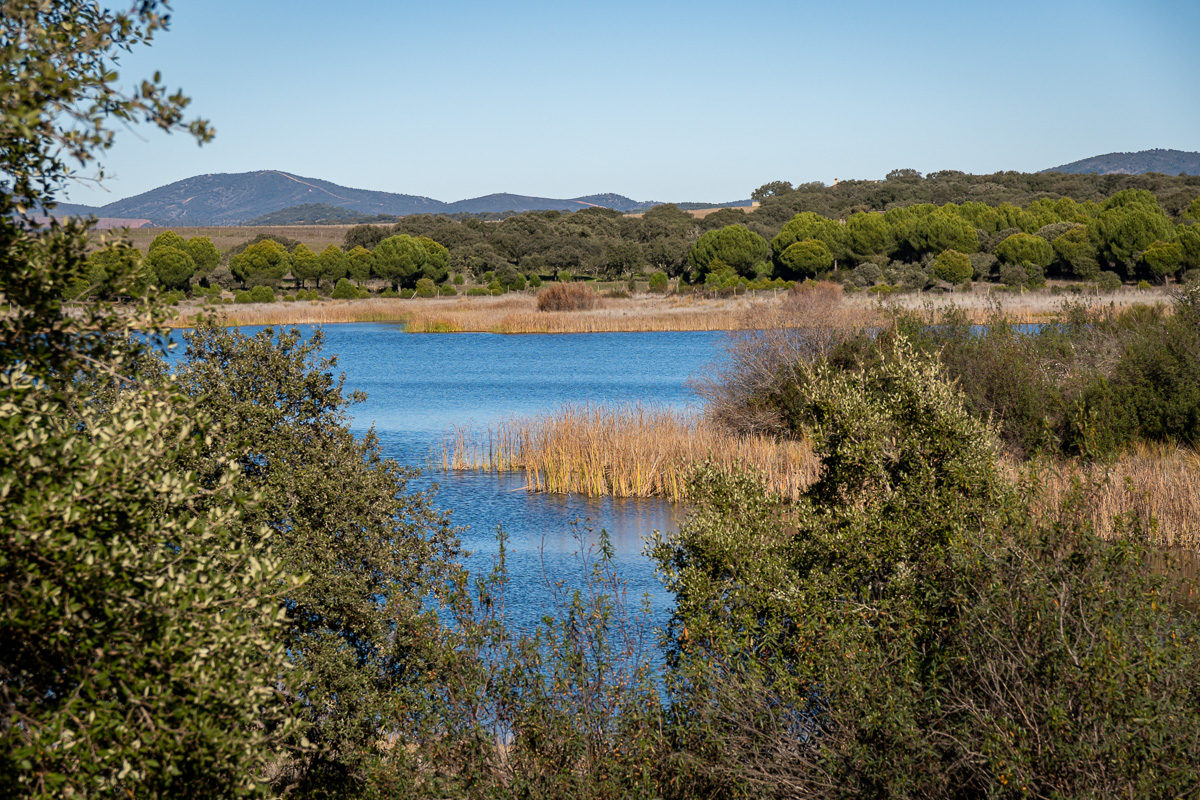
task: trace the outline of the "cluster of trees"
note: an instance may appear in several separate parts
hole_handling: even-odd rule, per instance
[[[1048,196],[1045,190],[1021,207],[1005,201],[992,206],[968,193],[980,185],[967,175],[948,183],[965,196],[961,202],[911,203],[917,192],[899,193],[881,211],[854,206],[840,218],[805,209],[783,219],[780,214],[805,205],[814,188],[769,184],[755,193],[763,202],[749,213],[728,207],[698,220],[673,205],[658,206],[637,218],[599,207],[569,214],[556,211],[523,213],[497,221],[441,215],[413,215],[391,226],[359,225],[347,231],[342,248],[330,244],[317,254],[296,239],[262,234],[220,256],[205,236],[186,241],[170,230],[155,238],[143,263],[140,286],[156,285],[168,291],[184,290],[192,283],[213,281],[231,288],[278,287],[285,275],[327,291],[344,278],[358,288],[372,280],[408,294],[436,295],[452,271],[474,277],[491,292],[511,290],[535,277],[590,276],[615,279],[657,272],[714,288],[826,277],[850,287],[919,290],[935,284],[954,286],[973,280],[993,280],[1009,286],[1039,287],[1048,278],[1076,278],[1113,288],[1129,280],[1168,281],[1200,268],[1200,200],[1189,178],[1122,176],[1121,180],[1100,181],[1098,176],[1081,176],[1091,197],[1101,186],[1137,182],[1156,188],[1124,188],[1101,200]],[[105,296],[108,276],[139,262],[136,252],[119,244],[93,253],[91,271],[68,288],[69,296]],[[941,172],[926,179],[900,170],[880,185],[915,187],[941,185],[946,179]],[[1066,191],[1080,185],[1048,183]],[[355,294],[348,284],[341,295]]]
[[[730,269],[745,277],[768,274],[793,280],[828,275],[860,289],[885,283],[918,290],[936,281],[953,285],[972,280],[996,279],[1009,286],[1038,286],[1049,276],[1094,280],[1111,271],[1115,280],[1152,279],[1160,282],[1200,268],[1200,198],[1194,198],[1177,223],[1166,214],[1150,191],[1128,188],[1099,203],[1078,203],[1071,199],[1035,201],[1024,208],[1004,204],[994,207],[977,202],[901,206],[885,212],[855,212],[842,222],[808,211],[796,214],[769,240],[740,223],[704,233],[688,255],[693,279],[706,279],[710,271]]]
[[[910,171],[896,171],[885,182],[855,182],[822,188],[772,183],[756,192],[762,204],[749,212],[728,207],[698,220],[673,205],[657,206],[638,218],[599,208],[574,213],[530,212],[495,222],[416,214],[392,226],[358,226],[347,232],[344,247],[372,249],[391,234],[434,237],[449,248],[451,268],[478,276],[510,266],[529,274],[553,275],[559,272],[615,278],[655,269],[698,283],[727,286],[732,279],[797,279],[826,275],[857,289],[883,284],[916,290],[937,282],[955,285],[971,280],[996,280],[1008,285],[1037,286],[1050,276],[1096,280],[1106,271],[1105,280],[1163,280],[1200,267],[1200,179],[1147,176],[1032,176],[1005,172],[1003,180],[1029,188],[996,196],[1030,198],[1020,206],[1007,200],[991,204],[983,177],[939,172],[927,179]],[[861,198],[849,190],[856,187],[874,199],[842,206],[811,202],[813,197]],[[922,200],[945,195],[955,199],[937,204]],[[1124,187],[1108,195],[1104,188]]]

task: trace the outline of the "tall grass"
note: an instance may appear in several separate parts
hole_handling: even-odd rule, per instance
[[[446,440],[434,457],[434,466],[447,471],[491,471],[524,473],[530,491],[625,497],[661,497],[672,500],[686,499],[686,482],[694,464],[706,460],[726,466],[738,466],[761,478],[772,492],[795,500],[818,475],[819,462],[806,443],[765,435],[735,433],[704,415],[651,405],[631,404],[616,407],[567,405],[547,415],[506,420],[485,429],[461,429]],[[1153,542],[1166,547],[1200,550],[1200,454],[1188,447],[1139,445],[1109,463],[1090,463],[1077,459],[1059,459],[1039,465],[1040,492],[1046,508],[1053,508],[1080,483],[1091,487],[1086,506],[1098,533],[1108,539],[1117,534],[1116,516],[1150,523]],[[1026,473],[1029,463],[1005,458],[1003,468],[1014,481]]]
[[[792,441],[782,442],[763,436],[733,434],[707,421],[702,415],[651,405],[632,404],[615,407],[567,405],[548,415],[508,420],[482,431],[460,430],[444,444],[438,457],[442,470],[524,472],[529,490],[597,496],[685,498],[687,480],[694,463],[707,460],[726,466],[737,465],[759,476],[773,492],[795,499],[815,477],[816,462],[806,444]]]
[[[1200,551],[1200,454],[1193,449],[1174,445],[1139,443],[1111,462],[1086,463],[1077,459],[1057,461],[1043,466],[1038,475],[1048,506],[1073,491],[1076,483],[1096,487],[1087,494],[1087,508],[1097,532],[1104,538],[1113,538],[1115,529],[1114,520],[1119,516],[1125,520],[1137,519],[1150,528],[1152,540],[1162,546]]]

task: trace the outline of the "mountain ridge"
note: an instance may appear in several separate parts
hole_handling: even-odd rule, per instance
[[[1115,152],[1090,157],[1041,171],[1042,173],[1057,172],[1072,174],[1140,174],[1155,172],[1171,175],[1200,175],[1200,152],[1156,148],[1148,150],[1132,152]]]
[[[560,199],[500,193],[448,203],[428,197],[346,187],[326,181],[277,170],[259,170],[245,173],[213,173],[186,178],[139,194],[100,206],[63,203],[55,210],[60,215],[148,219],[158,226],[234,225],[248,222],[282,210],[304,206],[331,206],[362,214],[401,216],[423,213],[472,213],[543,210],[575,211],[598,205],[625,212],[649,205],[618,194],[597,194],[578,198]]]

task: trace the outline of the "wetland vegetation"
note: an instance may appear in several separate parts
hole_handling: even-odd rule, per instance
[[[186,335],[186,351],[172,365],[157,347],[175,315],[165,291],[188,292],[199,259],[211,261],[215,246],[169,237],[144,259],[125,248],[89,252],[87,224],[40,225],[32,215],[70,174],[67,157],[88,164],[109,144],[112,122],[142,119],[205,140],[212,135],[203,120],[183,125],[184,98],[155,81],[118,93],[111,53],[142,44],[166,24],[161,3],[112,12],[90,3],[16,1],[5,4],[0,50],[9,77],[0,107],[0,795],[22,797],[246,798],[1192,797],[1200,790],[1200,618],[1179,576],[1162,565],[1162,522],[1174,513],[1181,526],[1173,542],[1193,549],[1197,426],[1200,425],[1200,286],[1186,280],[1175,290],[1170,310],[1071,308],[1037,334],[1013,330],[1001,317],[976,331],[959,313],[887,316],[866,336],[840,295],[858,279],[827,268],[840,283],[791,291],[734,340],[728,363],[704,385],[709,415],[703,422],[634,407],[517,424],[522,457],[585,461],[606,450],[659,438],[689,515],[678,530],[650,540],[648,550],[673,601],[669,624],[656,631],[650,606],[629,598],[610,538],[580,533],[576,585],[550,580],[550,597],[538,623],[518,631],[508,611],[528,588],[510,572],[503,531],[492,570],[467,570],[458,533],[411,472],[385,455],[374,431],[355,435],[350,410],[362,398],[320,351],[321,338],[270,329],[250,334],[202,320]],[[852,271],[875,285],[962,268],[972,235],[1011,221],[1008,209],[901,206],[841,223],[786,204],[838,194],[765,187],[761,208],[791,211],[771,238],[720,218],[686,247],[688,279],[718,292],[783,276],[760,274],[758,261],[798,272],[833,261],[842,229],[893,228],[901,264],[859,261]],[[1070,203],[1013,207],[1019,231],[990,237],[1013,285],[1036,281],[1046,256],[1141,275],[1177,275],[1190,257],[1189,184],[1163,201],[1139,188]],[[382,291],[438,289],[443,253],[420,238],[428,232],[384,230]],[[271,239],[251,244],[229,260],[243,291],[273,291],[271,275],[321,256]],[[1127,482],[1127,505],[1113,499],[1108,469],[1156,460],[1180,498],[1155,505]],[[572,484],[658,492],[638,457]],[[519,216],[480,231],[506,248],[540,241],[537,219]],[[602,212],[544,219],[549,227],[624,223]],[[755,470],[782,453],[776,472],[801,469],[793,484]],[[924,178],[900,171],[891,186],[930,188]],[[505,289],[504,266],[473,250]]]

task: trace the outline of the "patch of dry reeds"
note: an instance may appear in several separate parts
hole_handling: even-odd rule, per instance
[[[524,472],[529,490],[592,496],[663,497],[672,500],[685,499],[687,479],[693,465],[705,459],[727,467],[738,466],[759,476],[772,492],[794,499],[815,479],[817,463],[806,444],[793,441],[782,442],[763,436],[731,434],[695,413],[680,412],[664,407],[633,404],[618,407],[566,406],[548,415],[504,421],[483,431],[460,430],[444,444],[438,457],[443,470]]]
[[[1096,530],[1103,538],[1114,538],[1121,529],[1114,523],[1118,516],[1127,521],[1138,520],[1151,532],[1154,543],[1162,546],[1200,552],[1200,455],[1194,449],[1172,445],[1140,444],[1110,463],[1086,463],[1079,461],[1059,461],[1039,471],[1039,478],[1046,502],[1051,508],[1074,490],[1077,483],[1089,488],[1083,498]],[[1009,464],[1010,473],[1018,473],[1019,467]]]
[[[594,291],[589,287],[580,283],[556,283],[546,286],[537,293],[536,304],[538,311],[547,312],[580,311],[592,310],[599,305],[599,299]]]

